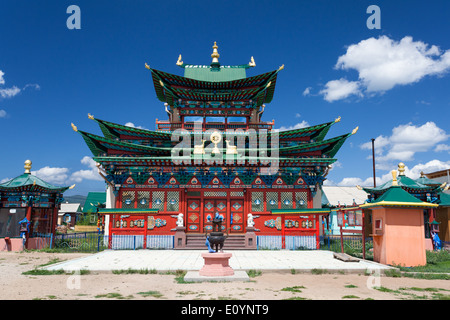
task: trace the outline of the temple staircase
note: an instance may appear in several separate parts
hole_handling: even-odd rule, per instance
[[[186,245],[185,250],[207,250],[205,243],[206,239],[204,234],[186,234]],[[245,234],[241,234],[233,235],[230,234],[226,240],[225,239],[223,250],[243,250],[248,249],[245,245]]]

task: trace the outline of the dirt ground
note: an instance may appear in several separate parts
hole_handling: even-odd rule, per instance
[[[450,298],[450,281],[386,277],[377,277],[360,274],[314,274],[282,272],[264,272],[260,275],[251,278],[251,282],[187,283],[178,283],[175,279],[175,275],[167,274],[134,274],[92,273],[79,275],[62,274],[58,275],[22,275],[23,272],[32,270],[39,266],[50,262],[70,260],[88,255],[76,253],[0,252],[0,300],[50,300],[54,299],[65,300],[111,300],[115,299],[146,300],[271,300],[298,299],[327,300],[363,300],[367,299],[384,300]]]

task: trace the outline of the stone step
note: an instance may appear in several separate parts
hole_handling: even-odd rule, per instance
[[[194,234],[190,235],[186,235],[186,245],[185,249],[196,249],[203,250],[207,248],[205,243],[206,239],[204,234]],[[228,250],[234,250],[245,249],[245,235],[229,235],[225,241],[223,249]]]

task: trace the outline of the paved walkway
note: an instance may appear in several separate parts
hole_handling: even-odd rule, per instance
[[[107,250],[102,252],[81,258],[70,260],[47,266],[46,269],[51,270],[63,269],[67,271],[87,270],[101,272],[110,272],[114,270],[126,270],[130,269],[139,270],[144,269],[160,271],[191,270],[201,270],[204,261],[200,254],[208,251],[202,250]],[[331,272],[343,271],[348,272],[363,272],[367,270],[385,270],[391,267],[366,260],[361,260],[357,262],[344,262],[333,257],[333,252],[321,250],[311,251],[301,251],[279,250],[269,251],[229,250],[232,255],[229,264],[235,270],[244,270],[289,271],[294,269],[298,272],[307,271],[314,269],[325,269]]]

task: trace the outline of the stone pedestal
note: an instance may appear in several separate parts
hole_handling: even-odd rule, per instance
[[[245,241],[245,245],[246,249],[257,249],[257,237],[255,233],[255,228],[253,227],[248,227],[246,228]]]
[[[223,276],[230,276],[234,275],[234,271],[229,265],[229,260],[233,254],[229,253],[222,253],[219,252],[215,253],[202,253],[202,257],[204,258],[204,265],[199,272],[199,276],[208,276],[212,277]]]
[[[178,226],[177,225],[174,240],[174,249],[184,249],[186,246],[186,235],[185,231],[186,227],[182,227]]]

